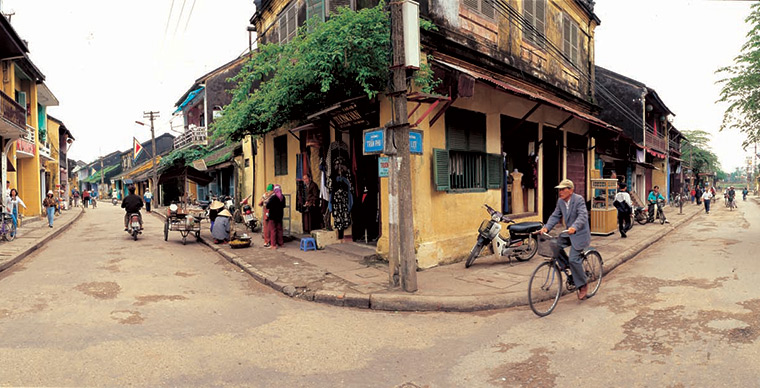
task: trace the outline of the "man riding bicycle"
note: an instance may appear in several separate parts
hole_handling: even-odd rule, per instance
[[[559,199],[555,208],[541,232],[546,233],[551,230],[559,223],[560,219],[564,219],[567,228],[567,235],[561,234],[557,239],[554,249],[554,256],[562,263],[568,263],[572,274],[574,284],[578,290],[578,298],[582,301],[587,295],[587,279],[582,264],[582,251],[590,246],[590,231],[588,215],[584,198],[578,194],[574,194],[574,183],[568,179],[563,179],[557,187],[559,191]],[[563,248],[570,247],[569,257]]]
[[[655,204],[659,201],[665,201],[664,197],[659,191],[659,186],[655,185],[652,190],[649,194],[647,199],[648,201],[648,206],[649,222],[654,222],[655,217],[654,208]]]

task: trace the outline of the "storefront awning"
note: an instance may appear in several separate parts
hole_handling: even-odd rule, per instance
[[[189,104],[204,90],[204,87],[198,87],[200,88],[194,90],[188,94],[187,98],[178,106],[174,113],[177,113],[181,111]]]
[[[636,164],[648,169],[658,170],[659,171],[660,169],[653,165],[654,164],[643,162],[636,162]]]
[[[658,158],[661,159],[666,159],[667,157],[667,155],[653,150],[649,148],[646,148],[646,151],[653,156]]]
[[[82,181],[88,183],[99,183],[102,175],[104,181],[110,181],[109,173],[111,173],[119,167],[120,167],[120,164],[116,164],[104,168],[104,169],[93,174],[87,178]]]
[[[205,173],[188,166],[173,166],[161,172],[158,184],[162,184],[177,179],[184,179],[186,178],[202,186],[207,185],[214,180],[212,177]]]
[[[541,95],[537,92],[533,92],[497,79],[481,72],[465,68],[461,66],[436,58],[434,62],[465,74],[469,75],[474,78],[491,84],[516,95],[539,101],[565,111],[577,118],[599,127],[604,128],[617,133],[622,133],[621,129],[589,114],[574,109],[559,101],[548,96]]]

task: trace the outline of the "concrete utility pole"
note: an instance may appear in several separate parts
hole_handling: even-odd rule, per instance
[[[154,127],[154,120],[159,117],[159,111],[149,111],[144,113],[144,118],[148,118],[150,120],[150,124],[152,143],[152,161],[151,159],[152,167],[152,181],[150,189],[153,194],[156,198],[156,202],[160,204],[160,194],[157,188],[157,169],[156,162],[157,152],[155,140]]]
[[[100,169],[101,177],[100,187],[98,191],[100,192],[102,189],[104,182],[103,157],[101,154],[100,160],[100,164],[101,170]]]
[[[400,264],[400,279],[403,290],[409,292],[417,292],[417,279],[416,274],[417,264],[414,245],[414,236],[413,209],[411,175],[411,161],[409,145],[409,126],[407,112],[407,93],[404,40],[403,9],[401,1],[393,1],[389,3],[391,11],[392,63],[393,81],[393,89],[390,94],[393,102],[394,112],[393,120],[388,132],[390,137],[394,140],[397,151],[396,155],[390,155],[389,188],[389,244],[390,252],[389,269],[390,281],[392,285],[397,286],[395,265]]]

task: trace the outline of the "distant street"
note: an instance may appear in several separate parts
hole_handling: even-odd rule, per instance
[[[136,243],[123,231],[122,210],[102,201],[97,209],[90,209],[66,232],[0,276],[0,386],[242,386],[397,387],[409,387],[568,386],[760,386],[760,267],[756,261],[760,250],[760,207],[755,201],[739,202],[740,208],[729,213],[720,200],[709,216],[703,213],[606,277],[598,296],[580,303],[572,294],[562,298],[553,314],[540,320],[526,307],[484,313],[396,313],[342,308],[291,299],[260,284],[209,249],[190,238],[184,247],[178,232],[170,232],[168,243],[163,241],[163,225],[156,216],[145,216],[146,230]],[[659,224],[633,227],[648,228],[666,227]]]

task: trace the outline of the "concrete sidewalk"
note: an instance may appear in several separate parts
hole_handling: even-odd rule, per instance
[[[12,241],[8,242],[4,241],[0,241],[0,271],[3,271],[24,258],[46,243],[60,234],[67,229],[82,216],[84,212],[82,208],[75,208],[68,210],[64,210],[61,215],[54,217],[54,228],[48,228],[47,217],[40,217],[26,218],[22,221],[22,225],[18,229],[18,236]],[[87,211],[97,211],[97,209],[87,209]]]
[[[533,270],[544,258],[538,255],[526,262],[512,262],[493,256],[478,258],[470,269],[465,269],[463,262],[441,266],[417,272],[418,292],[407,293],[400,289],[389,287],[387,262],[378,259],[373,247],[348,242],[327,246],[324,250],[303,252],[299,248],[299,239],[286,243],[283,249],[273,250],[264,247],[260,232],[253,235],[253,247],[233,250],[227,245],[213,245],[205,223],[201,241],[264,284],[289,296],[333,305],[393,311],[471,311],[500,309],[527,304],[527,282]],[[592,244],[603,256],[605,275],[701,212],[704,207],[685,203],[682,215],[677,208],[668,207],[664,210],[670,223],[662,225],[658,223],[642,225],[635,224],[625,240],[616,233],[609,236],[592,236]],[[239,234],[245,233],[246,229],[240,224],[235,226]],[[163,209],[156,209],[155,214],[163,218]],[[473,230],[473,245],[477,238]]]

